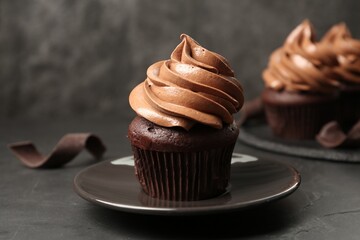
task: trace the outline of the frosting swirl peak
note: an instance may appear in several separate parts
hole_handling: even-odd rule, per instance
[[[274,51],[270,58],[268,66],[263,73],[263,78],[267,87],[280,91],[282,90],[293,91],[304,91],[321,92],[326,93],[336,91],[339,84],[335,79],[335,75],[331,67],[337,63],[335,54],[328,45],[319,44],[316,40],[315,32],[311,23],[307,20],[305,20],[290,33],[283,46]]]
[[[340,23],[335,25],[326,33],[322,39],[322,44],[332,45],[333,50],[337,54],[338,65],[334,67],[334,71],[339,75],[341,81],[354,84],[360,84],[360,41],[352,38],[351,34],[345,23]]]
[[[182,41],[173,51],[169,60],[160,61],[151,65],[147,71],[147,77],[145,81],[136,86],[130,94],[129,101],[131,106],[137,114],[158,125],[166,127],[173,127],[177,126],[188,130],[196,123],[204,124],[216,128],[222,128],[224,122],[230,125],[233,121],[233,114],[240,110],[243,104],[243,90],[238,80],[234,77],[234,73],[225,58],[200,46],[197,42],[187,35],[183,34],[181,36]]]

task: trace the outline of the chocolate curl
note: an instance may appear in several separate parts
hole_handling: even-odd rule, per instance
[[[71,133],[63,136],[60,140],[56,145],[53,150],[48,156],[44,156],[38,151],[33,143],[28,141],[24,142],[19,142],[7,145],[9,148],[24,165],[30,168],[55,168],[60,167],[71,161],[74,158],[80,153],[82,149],[86,148],[96,159],[100,159],[103,155],[106,149],[100,138],[90,133]]]
[[[337,121],[332,121],[324,125],[317,136],[316,135],[316,140],[324,147],[328,148],[345,147],[360,147],[360,119],[350,130],[346,135],[344,132]]]
[[[319,133],[319,134],[316,135],[316,140],[324,147],[329,148],[333,148],[337,147],[341,145],[345,142],[347,137],[346,135],[341,128],[337,121],[331,121],[323,126]]]
[[[263,103],[261,97],[258,97],[254,99],[249,101],[247,101],[245,102],[243,108],[242,106],[240,118],[237,122],[238,126],[240,126],[246,123],[247,120],[256,118],[260,118],[264,117],[264,110]]]

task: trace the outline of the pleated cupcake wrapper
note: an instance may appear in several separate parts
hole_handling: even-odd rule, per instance
[[[267,118],[268,123],[274,134],[281,137],[289,138],[306,139],[310,139],[314,138],[324,124],[334,119],[334,104],[323,104],[300,106],[281,106],[265,105],[265,111]]]
[[[199,200],[214,197],[225,192],[229,182],[230,175],[231,160],[234,144],[227,147],[205,151],[195,152],[163,152],[144,150],[133,146],[134,157],[135,161],[135,173],[145,193],[154,198],[167,200],[188,201]]]

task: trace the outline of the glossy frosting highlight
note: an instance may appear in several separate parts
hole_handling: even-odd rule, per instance
[[[282,47],[274,51],[270,57],[267,69],[263,73],[263,78],[266,86],[275,90],[280,91],[284,90],[289,91],[306,91],[328,93],[336,91],[339,84],[335,79],[335,75],[332,66],[336,65],[336,56],[329,46],[316,42],[316,38],[314,28],[308,20],[305,20],[290,33]]]
[[[332,45],[332,50],[336,53],[338,62],[338,66],[334,67],[334,71],[339,75],[339,79],[342,81],[355,84],[360,84],[360,41],[352,38],[351,34],[345,23],[341,23],[332,27],[325,35],[322,39],[322,43],[328,45]]]
[[[230,124],[233,122],[233,114],[240,110],[243,104],[243,90],[238,80],[234,77],[234,73],[225,58],[200,46],[197,42],[183,33],[180,38],[182,39],[181,43],[173,51],[169,60],[160,61],[150,66],[147,71],[147,76],[146,80],[137,86],[130,94],[129,101],[131,106],[137,114],[158,125],[166,127],[173,127],[177,126],[188,130],[196,123],[204,124],[218,129],[222,128],[223,123]]]

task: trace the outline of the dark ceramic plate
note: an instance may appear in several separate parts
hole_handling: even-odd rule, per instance
[[[239,140],[248,145],[262,149],[274,152],[303,157],[310,158],[314,158],[324,160],[347,162],[360,162],[360,149],[345,149],[327,149],[323,147],[318,143],[314,140],[284,140],[273,135],[270,129],[266,123],[262,121],[254,121],[242,126],[239,137]]]
[[[183,215],[208,214],[241,209],[269,202],[287,196],[296,190],[300,183],[300,175],[295,169],[289,166],[275,161],[261,160],[251,156],[237,154],[233,154],[232,163],[232,174],[231,183],[227,192],[220,196],[206,200],[185,202],[177,201],[168,201],[151,198],[142,191],[138,182],[134,174],[133,157],[126,157],[112,161],[105,161],[89,167],[78,173],[74,180],[75,191],[84,199],[96,204],[106,207],[122,211],[145,214],[164,215]]]

